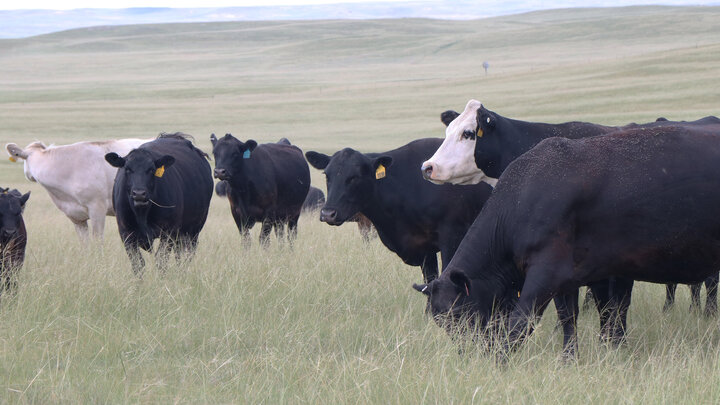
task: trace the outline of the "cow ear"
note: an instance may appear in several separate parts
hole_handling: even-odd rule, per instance
[[[6,149],[12,160],[15,158],[18,158],[27,159],[28,155],[24,150],[14,143],[9,143],[6,145]]]
[[[430,296],[430,293],[429,284],[415,284],[414,282],[413,287],[414,289],[419,292],[427,296]]]
[[[165,155],[160,158],[156,160],[155,161],[154,163],[156,168],[164,167],[168,167],[175,163],[175,159],[173,156],[169,155]]]
[[[28,200],[30,196],[30,192],[27,192],[27,193],[21,196],[20,198],[21,208],[24,208],[25,204]]]
[[[373,161],[373,169],[377,170],[381,164],[383,166],[386,168],[390,167],[392,164],[392,157],[388,156],[380,156]]]
[[[470,291],[471,281],[465,273],[461,271],[454,270],[450,272],[449,277],[451,282],[453,282],[460,291],[465,295],[470,295]]]
[[[110,152],[105,155],[105,160],[112,166],[117,168],[121,168],[124,167],[126,161],[116,153],[114,152]]]
[[[248,150],[252,152],[257,146],[257,142],[251,139],[246,142],[245,143],[243,148],[244,150]]]
[[[306,158],[310,165],[319,170],[324,170],[328,165],[330,160],[330,156],[317,152],[313,151],[309,151],[305,153]]]
[[[215,147],[216,143],[217,143],[217,139],[214,133],[212,133],[210,137],[210,140],[213,147]]]
[[[448,110],[442,113],[441,114],[441,120],[445,126],[449,126],[450,123],[461,114],[453,110]]]
[[[481,106],[477,111],[477,126],[478,132],[481,130],[484,132],[487,132],[495,127],[496,123],[496,118],[494,114]],[[481,137],[483,135],[479,132],[477,137]]]

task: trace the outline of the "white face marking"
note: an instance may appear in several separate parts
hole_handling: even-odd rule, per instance
[[[467,130],[475,134],[477,130],[477,123],[476,119],[477,111],[482,105],[478,100],[470,100],[462,113],[449,124],[446,130],[446,138],[432,157],[423,163],[422,168],[432,167],[432,172],[428,180],[436,184],[448,183],[462,185],[478,184],[480,181],[484,181],[494,187],[497,180],[486,176],[484,172],[476,167],[474,156],[475,139],[467,139],[462,136]]]

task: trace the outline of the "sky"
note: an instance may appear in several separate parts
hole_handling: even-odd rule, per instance
[[[116,8],[149,7],[196,8],[265,6],[284,5],[298,5],[321,4],[375,2],[398,2],[407,0],[285,0],[59,0],[35,0],[9,1],[0,1],[0,9],[6,10],[17,9],[41,9],[64,10],[82,8]],[[433,1],[431,0],[418,0],[422,1]]]

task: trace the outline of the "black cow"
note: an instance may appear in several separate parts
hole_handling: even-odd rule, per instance
[[[227,194],[230,202],[231,212],[245,244],[249,244],[249,231],[257,221],[262,223],[260,238],[261,245],[267,246],[271,229],[274,225],[276,234],[280,240],[286,223],[288,228],[288,239],[291,243],[297,235],[297,222],[310,185],[309,169],[299,148],[291,144],[284,138],[278,142],[258,145],[253,139],[243,142],[228,134],[218,140],[213,133],[211,139],[215,161],[214,177],[227,183]]]
[[[720,124],[720,119],[712,116],[689,122],[676,122],[659,119],[655,122],[644,124],[629,124],[624,127],[605,126],[584,122],[571,122],[556,124],[529,122],[507,118],[487,109],[476,100],[470,100],[462,114],[449,110],[441,113],[441,119],[448,129],[445,141],[432,158],[423,163],[422,170],[426,179],[435,182],[458,182],[475,181],[487,177],[498,178],[510,163],[543,140],[552,137],[560,137],[576,139],[606,134],[620,129],[643,128],[649,129],[671,125],[708,126]],[[615,343],[622,342],[626,325],[627,311],[630,304],[633,279],[612,279],[593,282],[589,287],[600,314],[601,336]],[[708,299],[711,303],[717,283],[714,288],[708,288]],[[714,283],[715,276],[708,281]],[[711,304],[709,311],[713,309]]]
[[[30,192],[23,195],[17,189],[0,188],[0,248],[2,252],[2,258],[0,264],[0,288],[9,291],[13,291],[17,288],[16,273],[23,265],[27,240],[27,234],[22,215],[25,205],[29,198]]]
[[[140,276],[145,263],[139,249],[151,251],[154,239],[159,238],[160,242],[157,251],[158,264],[163,267],[170,252],[174,250],[177,258],[184,250],[190,257],[195,252],[199,234],[207,218],[213,186],[213,182],[207,154],[193,146],[187,135],[179,133],[169,134],[163,133],[155,140],[142,145],[123,158],[112,152],[105,155],[106,161],[118,169],[113,189],[113,201],[119,232],[135,273]]]
[[[306,197],[303,203],[302,207],[302,211],[306,212],[310,212],[315,211],[321,209],[325,202],[325,196],[322,190],[312,186],[310,186]]]
[[[368,218],[375,227],[383,244],[409,265],[420,266],[425,280],[432,280],[438,276],[437,251],[441,253],[443,267],[449,262],[465,232],[479,212],[492,189],[486,184],[469,187],[462,187],[450,185],[436,186],[424,181],[417,169],[420,163],[435,151],[443,140],[433,138],[416,140],[397,149],[382,153],[364,154],[349,148],[336,152],[332,157],[313,151],[306,153],[307,160],[314,167],[324,171],[327,181],[327,201],[321,212],[321,220],[331,225],[340,225],[360,213]]]
[[[429,295],[431,310],[445,327],[457,328],[457,321],[467,316],[477,326],[484,326],[493,315],[491,307],[506,308],[507,297],[519,290],[520,299],[506,318],[508,331],[506,349],[521,341],[542,314],[552,296],[563,296],[568,304],[566,316],[574,323],[577,315],[577,290],[579,286],[614,276],[659,283],[697,283],[716,272],[720,261],[720,131],[710,126],[661,126],[621,130],[610,135],[574,140],[555,137],[545,140],[510,164],[500,178],[491,198],[468,232],[452,261],[437,281],[414,287]],[[565,353],[572,355],[576,350],[577,341],[574,333],[565,337]]]

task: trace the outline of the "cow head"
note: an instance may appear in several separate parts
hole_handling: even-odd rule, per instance
[[[483,331],[487,334],[496,332],[507,324],[509,312],[517,302],[517,290],[509,290],[499,295],[483,280],[471,279],[462,271],[455,269],[446,269],[440,277],[426,284],[414,284],[413,288],[427,296],[429,310],[435,322],[453,336],[469,332]]]
[[[386,176],[386,172],[392,163],[392,158],[388,156],[371,157],[349,148],[336,152],[332,157],[311,150],[305,154],[308,161],[315,169],[324,170],[326,178],[328,192],[325,205],[321,210],[320,220],[331,225],[340,225],[365,208],[373,194],[375,183],[381,180]]]
[[[36,181],[32,173],[32,167],[29,161],[34,153],[40,152],[40,153],[46,150],[46,146],[41,142],[37,141],[30,144],[24,149],[20,148],[16,143],[10,143],[6,144],[6,149],[9,155],[9,159],[13,162],[17,161],[17,159],[22,159],[24,162],[24,174],[28,180],[34,182]]]
[[[16,189],[10,190],[6,188],[0,188],[0,242],[5,243],[16,236],[19,230],[23,228],[22,213],[26,203],[30,196],[30,192],[23,195]]]
[[[112,166],[124,171],[124,178],[127,196],[132,204],[134,208],[148,207],[151,202],[155,192],[156,183],[165,175],[165,171],[175,162],[175,158],[169,155],[159,156],[159,157],[144,149],[134,149],[124,158],[112,152],[105,155],[106,161]]]
[[[210,138],[213,146],[213,153],[215,161],[214,177],[222,181],[231,181],[232,178],[240,176],[243,172],[243,168],[247,160],[252,158],[252,153],[257,146],[257,142],[253,140],[249,140],[244,143],[231,135],[227,134],[218,140],[213,133]]]
[[[494,186],[497,180],[489,177],[481,170],[477,166],[475,162],[476,139],[482,138],[486,128],[495,122],[480,122],[481,111],[487,111],[482,108],[482,104],[476,100],[470,100],[462,114],[451,110],[441,113],[441,120],[447,126],[445,139],[433,156],[422,164],[421,169],[425,179],[437,184],[449,183],[466,185],[478,183],[484,181]]]

